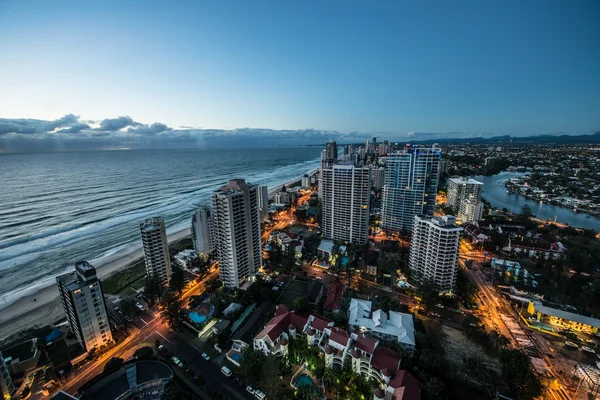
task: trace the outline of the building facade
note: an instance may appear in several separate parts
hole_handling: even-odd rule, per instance
[[[211,210],[207,207],[201,207],[197,213],[192,216],[192,236],[194,247],[199,253],[211,253],[214,249],[213,226]]]
[[[89,352],[95,348],[99,348],[113,341],[101,284],[96,275],[96,269],[86,261],[76,262],[74,272],[62,275],[56,278],[61,299],[71,330],[85,351]]]
[[[0,352],[0,394],[2,395],[1,399],[11,399],[13,394],[16,390],[6,364],[2,355]]]
[[[482,201],[480,200],[469,198],[461,200],[458,214],[458,218],[464,223],[473,223],[478,221],[482,219],[484,206]]]
[[[168,284],[172,271],[168,247],[166,231],[164,221],[162,217],[153,217],[145,220],[140,226],[141,237],[144,251],[144,256],[146,271],[149,277],[157,279],[164,285]]]
[[[441,149],[434,147],[429,148],[413,147],[408,147],[401,151],[388,154],[386,163],[385,182],[383,190],[382,215],[382,229],[389,231],[412,231],[414,215],[420,215],[433,216],[435,209],[435,201],[439,179],[439,174],[441,158]]]
[[[383,187],[385,183],[385,169],[384,167],[381,167],[377,168],[373,168],[372,171],[372,186],[377,190],[381,190]]]
[[[447,201],[447,205],[451,207],[456,212],[460,211],[461,201],[465,199],[469,199],[481,201],[483,189],[483,183],[469,178],[450,178],[448,184]]]
[[[415,216],[410,248],[409,265],[413,275],[417,281],[429,280],[433,282],[436,288],[441,291],[450,291],[455,287],[458,268],[458,255],[461,233],[463,229],[457,226],[455,217],[447,215],[442,217]]]
[[[269,216],[269,203],[268,186],[264,185],[260,185],[262,186],[258,186],[258,205],[260,213],[260,217],[262,221],[268,220]]]
[[[368,239],[368,234],[370,195],[371,181],[369,168],[360,168],[349,165],[339,164],[323,169],[322,188],[322,200],[323,206],[321,227],[324,237],[330,239],[362,244],[366,243]]]
[[[258,186],[246,183],[244,179],[231,179],[227,185],[214,192],[212,196],[213,206],[213,226],[216,251],[220,266],[220,274],[223,284],[228,287],[239,287],[241,283],[255,274],[262,264],[261,243],[261,235],[258,205]]]

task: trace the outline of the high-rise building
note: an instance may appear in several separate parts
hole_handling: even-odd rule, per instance
[[[377,190],[381,190],[383,188],[385,181],[385,169],[384,167],[380,167],[378,168],[374,168],[370,171],[372,171],[372,183],[373,187]]]
[[[213,227],[211,210],[207,207],[201,207],[196,214],[192,215],[192,236],[194,247],[199,253],[209,253],[214,250]]]
[[[255,275],[262,264],[260,224],[258,206],[258,186],[246,183],[244,179],[231,179],[228,184],[215,191],[212,196],[213,206],[213,226],[215,238],[215,245],[220,267],[220,274],[223,284],[228,287],[238,287],[245,280]]]
[[[360,168],[349,165],[339,164],[323,170],[323,207],[321,228],[325,238],[363,244],[367,242],[368,236],[369,213],[371,181],[369,167]]]
[[[439,179],[439,173],[441,157],[441,149],[434,147],[427,148],[415,147],[406,147],[404,150],[388,154],[386,163],[385,182],[383,190],[382,215],[382,229],[390,231],[412,231],[414,215],[421,215],[434,216],[435,201]]]
[[[441,163],[440,173],[445,173],[447,174],[449,170],[449,164],[448,160],[442,160]]]
[[[450,178],[448,184],[447,201],[447,205],[457,212],[459,211],[461,201],[464,199],[470,199],[481,200],[483,189],[483,183],[469,178]]]
[[[472,198],[466,198],[461,201],[459,209],[458,218],[464,223],[473,223],[482,219],[484,206],[482,201]]]
[[[140,224],[141,237],[144,251],[144,255],[146,270],[148,277],[158,279],[163,285],[167,285],[172,274],[172,270],[164,221],[162,217],[153,217],[146,220]]]
[[[387,148],[388,148],[386,144],[384,143],[380,143],[378,147],[378,153],[381,157],[381,155],[386,155],[387,153]]]
[[[371,152],[374,152],[377,148],[378,150],[378,146],[377,142],[376,137],[374,137],[372,138],[371,147]]]
[[[0,389],[1,399],[9,400],[12,398],[12,394],[16,391],[16,387],[14,385],[6,364],[3,357],[1,352],[0,354]]]
[[[338,150],[337,145],[335,141],[330,141],[326,143],[326,158],[329,163],[330,161],[330,165],[336,162],[338,158]]]
[[[460,237],[463,229],[457,226],[455,217],[449,215],[441,217],[430,217],[422,216],[414,216],[414,225],[411,240],[409,262],[409,266],[416,281],[431,280],[439,291],[451,291],[456,285],[458,266],[458,256]]]
[[[93,348],[98,348],[113,341],[101,284],[96,275],[96,269],[86,261],[82,261],[75,264],[75,271],[56,277],[57,283],[62,302],[71,330],[85,351],[90,352]]]
[[[266,221],[269,217],[269,201],[268,186],[264,185],[260,185],[262,186],[258,186],[258,204],[260,216],[262,221]]]
[[[301,186],[306,188],[309,187],[310,187],[310,178],[308,174],[304,174],[301,179]]]

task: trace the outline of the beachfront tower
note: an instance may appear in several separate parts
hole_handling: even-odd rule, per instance
[[[371,173],[368,167],[355,167],[350,164],[337,164],[326,168],[322,169],[322,199],[323,207],[321,228],[325,238],[360,244],[367,244],[370,207]]]
[[[382,213],[382,228],[387,231],[411,231],[415,215],[433,216],[438,183],[441,158],[441,149],[434,147],[429,148],[413,146],[400,151],[388,154],[386,163],[385,182],[383,190]]]
[[[214,250],[213,235],[213,226],[211,210],[207,207],[201,207],[196,214],[192,215],[192,228],[191,228],[194,247],[199,253],[209,253]]]
[[[171,275],[172,271],[168,247],[166,231],[164,221],[162,217],[155,217],[146,220],[140,224],[141,237],[143,246],[146,270],[148,277],[157,278],[163,285],[167,285]]]
[[[2,353],[0,353],[0,391],[1,399],[11,399],[13,394],[16,390],[6,364],[2,356]]]
[[[462,229],[455,224],[456,220],[454,216],[447,215],[442,217],[415,216],[410,247],[409,266],[416,281],[431,280],[439,291],[450,291],[455,287],[457,278],[459,245]]]
[[[258,199],[260,215],[262,221],[266,221],[269,217],[269,211],[268,209],[269,205],[268,186],[264,185],[258,187]]]
[[[450,178],[448,183],[447,202],[447,206],[450,206],[457,213],[460,209],[462,200],[473,200],[476,202],[481,201],[483,189],[483,183],[473,179],[461,177],[456,178]]]
[[[258,185],[247,184],[244,179],[232,179],[224,186],[214,192],[212,196],[213,206],[213,224],[216,252],[219,263],[221,280],[226,287],[238,287],[247,279],[255,275],[262,264],[261,243],[261,236],[258,204]]]
[[[113,341],[101,284],[96,275],[96,268],[86,261],[80,261],[75,264],[75,271],[56,277],[57,283],[62,302],[71,330],[85,351],[89,352],[95,348],[99,348]]]

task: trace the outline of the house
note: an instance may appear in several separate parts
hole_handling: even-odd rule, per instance
[[[333,254],[334,242],[331,240],[327,240],[323,239],[320,243],[317,250],[318,257],[322,258],[323,259],[329,260]]]
[[[351,301],[348,313],[348,324],[356,329],[361,333],[367,333],[384,341],[394,341],[410,350],[414,350],[416,345],[413,319],[412,315],[394,311],[389,311],[389,316],[382,310],[378,310],[372,311],[372,302],[353,298]]]
[[[303,245],[304,243],[302,237],[291,233],[279,231],[275,231],[270,234],[269,239],[270,241],[278,244],[282,248],[286,249],[290,246],[294,249],[296,256],[302,256]]]
[[[379,251],[370,250],[363,253],[364,264],[363,271],[370,275],[376,276],[378,268],[379,256],[380,255]]]
[[[553,258],[559,258],[566,250],[563,244],[559,241],[551,243],[543,238],[540,237],[536,238],[525,238],[518,240],[509,239],[508,245],[502,249],[508,252],[514,251],[517,254],[522,254],[526,256],[533,257],[542,256],[546,259]]]
[[[490,236],[486,235],[479,227],[470,223],[466,223],[462,225],[465,234],[470,238],[471,242],[476,243],[484,242],[490,240]]]
[[[238,366],[241,359],[241,356],[244,350],[253,343],[253,339],[258,331],[264,324],[265,317],[271,313],[274,305],[268,302],[263,302],[254,312],[250,318],[236,331],[232,338],[232,347],[226,354],[226,358],[234,364]]]
[[[330,283],[328,286],[326,299],[322,308],[326,311],[333,312],[338,312],[340,308],[342,301],[342,297],[344,289],[344,285],[337,283]]]
[[[304,333],[308,324],[308,316],[301,313],[296,313],[288,308],[284,304],[277,305],[275,316],[267,323],[262,331],[256,335],[253,341],[253,346],[254,350],[262,350],[266,355],[273,354],[279,354],[286,355],[290,337],[294,337],[299,333]]]
[[[374,393],[374,400],[421,400],[421,389],[419,381],[406,370],[399,370],[390,381],[385,391],[382,389],[377,389]]]

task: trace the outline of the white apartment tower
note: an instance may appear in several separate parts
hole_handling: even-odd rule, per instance
[[[457,226],[455,217],[449,215],[441,217],[429,217],[420,215],[414,217],[414,223],[411,240],[409,262],[413,277],[418,281],[431,280],[439,291],[450,291],[455,287],[458,268],[458,255],[461,233],[463,229]]]
[[[201,207],[197,213],[192,216],[192,236],[194,247],[199,253],[209,253],[214,250],[213,229],[212,215],[209,207]]]
[[[460,220],[464,223],[473,223],[482,219],[483,211],[484,206],[482,201],[476,199],[466,198],[461,201],[459,209],[458,218]]]
[[[383,187],[385,183],[385,169],[384,167],[380,167],[378,168],[374,168],[370,171],[372,171],[372,186],[377,190],[381,190]]]
[[[388,154],[386,163],[385,182],[383,190],[382,213],[382,229],[390,231],[412,231],[414,215],[433,216],[438,183],[441,158],[441,149],[434,147],[424,148],[416,147],[406,147],[404,150]]]
[[[261,237],[258,204],[258,186],[246,183],[244,179],[231,179],[227,185],[214,192],[212,196],[213,206],[213,226],[215,238],[215,246],[220,266],[220,274],[223,284],[227,287],[239,287],[242,282],[256,273],[262,264],[261,243]]]
[[[339,164],[323,169],[323,189],[322,198],[323,206],[321,227],[325,238],[363,244],[367,242],[370,207],[370,192],[371,184],[370,171],[368,167],[361,168],[351,165]]]
[[[144,252],[145,265],[148,276],[157,278],[163,285],[167,285],[171,275],[172,271],[168,247],[166,231],[164,221],[162,217],[153,217],[145,220],[140,226],[141,236]]]
[[[101,284],[96,275],[96,269],[86,261],[82,261],[75,264],[75,271],[56,278],[62,302],[71,330],[85,351],[90,352],[93,348],[98,348],[113,341]]]
[[[458,212],[460,208],[461,202],[464,199],[472,199],[480,201],[482,196],[483,188],[483,183],[469,178],[449,178],[447,197],[447,205],[451,207],[454,211]]]
[[[264,221],[268,219],[269,215],[269,209],[268,211],[269,203],[268,186],[264,185],[260,185],[262,186],[258,186],[258,205],[260,213],[261,220]]]

